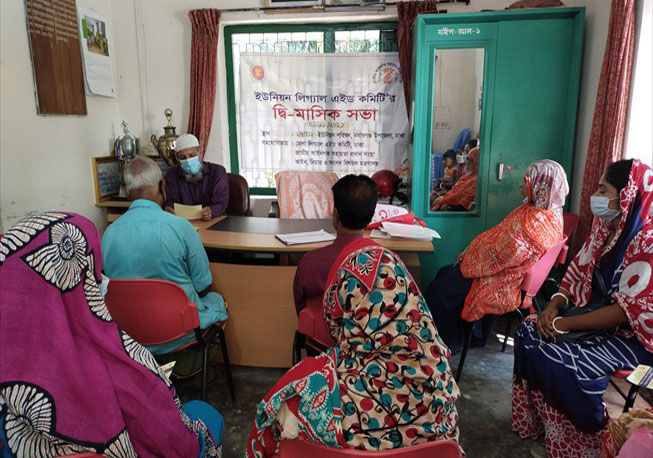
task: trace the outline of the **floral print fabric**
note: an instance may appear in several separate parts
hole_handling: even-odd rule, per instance
[[[471,289],[465,299],[462,318],[468,321],[475,321],[488,314],[504,314],[519,308],[521,284],[527,272],[548,250],[563,238],[563,226],[561,217],[556,211],[539,209],[529,204],[524,204],[511,212],[500,224],[476,237],[471,243],[460,266],[463,277],[474,280]],[[526,298],[523,307],[530,305],[530,299]]]
[[[334,209],[332,187],[339,178],[334,172],[288,171],[276,173],[275,178],[278,202],[280,211],[280,218],[299,219],[318,219],[331,218]]]
[[[340,388],[343,436],[348,447],[370,450],[392,449],[442,439],[458,440],[457,412],[455,406],[459,391],[452,375],[449,363],[450,353],[438,334],[422,294],[403,263],[396,254],[366,239],[351,243],[349,252],[336,270],[332,270],[324,298],[326,320],[332,336],[338,343],[339,357],[336,369]]]
[[[46,213],[22,220],[11,228],[0,242],[0,302],[2,306],[0,325],[0,359],[2,363],[0,374],[0,438],[9,450],[9,456],[36,458],[58,456],[81,452],[94,452],[110,457],[198,456],[201,448],[203,457],[218,457],[222,453],[202,421],[189,421],[182,410],[173,386],[149,352],[133,340],[112,321],[100,290],[101,252],[99,235],[91,221],[78,215],[62,213]]]
[[[271,390],[259,405],[246,452],[246,457],[267,457],[276,453],[280,440],[298,438],[334,447],[379,450],[403,447],[441,439],[458,440],[457,412],[454,404],[460,395],[449,365],[450,352],[439,338],[425,302],[416,284],[397,255],[367,239],[361,238],[350,243],[335,262],[328,279],[324,297],[325,317],[332,336],[338,345],[315,358],[307,358],[291,369]]]

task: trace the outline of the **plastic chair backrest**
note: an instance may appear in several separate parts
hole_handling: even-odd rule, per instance
[[[299,332],[310,338],[315,340],[319,343],[326,347],[332,347],[337,344],[330,335],[327,328],[324,316],[323,296],[318,296],[307,300],[305,308],[300,311],[298,319],[298,328]]]
[[[567,242],[567,238],[563,237],[561,241],[548,250],[528,271],[522,283],[521,288],[526,294],[527,297],[531,297],[535,296],[548,276],[552,268],[558,259],[561,251]]]
[[[563,233],[567,238],[567,240],[571,240],[575,230],[579,221],[579,215],[572,213],[563,213]]]
[[[165,280],[145,279],[111,279],[109,283],[105,302],[114,321],[135,340],[143,345],[156,345],[169,342],[185,335],[199,327],[199,316],[195,304],[189,301],[185,291],[177,284]]]
[[[281,441],[280,451],[278,456],[281,458],[306,458],[304,457],[319,458],[356,457],[367,458],[376,457],[385,458],[389,457],[396,458],[461,458],[459,446],[455,442],[448,440],[443,440],[421,444],[414,446],[382,451],[364,451],[349,449],[338,449],[306,441],[298,440]]]

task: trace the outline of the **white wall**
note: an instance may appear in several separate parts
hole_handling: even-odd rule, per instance
[[[186,130],[189,106],[189,72],[191,29],[186,12],[196,8],[217,8],[223,11],[221,25],[282,22],[286,23],[376,21],[396,18],[396,8],[389,6],[384,12],[364,13],[328,13],[266,14],[262,12],[228,12],[232,9],[263,7],[263,0],[78,0],[78,4],[95,8],[108,18],[108,27],[114,41],[114,70],[118,92],[118,98],[87,97],[88,115],[84,117],[57,116],[41,117],[36,115],[23,0],[1,0],[0,5],[1,26],[0,69],[0,230],[5,229],[27,213],[55,208],[78,212],[90,217],[102,231],[100,211],[95,207],[89,158],[107,153],[111,139],[118,133],[120,121],[124,119],[130,124],[133,134],[141,136],[141,145],[148,145],[150,134],[160,135],[165,124],[163,111],[167,106],[174,110],[173,120],[180,133]],[[609,16],[610,0],[565,0],[566,6],[585,6],[587,19],[576,146],[572,209],[577,209]],[[224,41],[221,33],[218,49],[218,89],[212,132],[207,151],[207,159],[229,166],[229,155]],[[478,11],[491,8],[504,9],[513,0],[472,0],[469,4],[443,4],[449,12]]]
[[[120,123],[119,108],[120,99],[97,97],[87,97],[88,116],[37,116],[36,110],[32,69],[26,24],[24,0],[1,0],[0,5],[0,174],[0,231],[8,229],[16,220],[30,213],[52,209],[76,211],[85,215],[98,224],[102,215],[94,205],[90,157],[106,154]],[[78,1],[80,5],[99,8],[110,17],[110,2],[106,0]]]

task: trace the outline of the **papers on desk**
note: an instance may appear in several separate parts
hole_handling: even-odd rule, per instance
[[[288,245],[292,245],[312,243],[331,241],[335,240],[335,236],[323,230],[304,232],[284,234],[276,234],[275,237],[285,244]]]
[[[430,241],[434,238],[439,239],[441,238],[438,232],[429,228],[416,225],[403,224],[399,223],[384,222],[382,225],[383,231],[391,237],[418,240]]]
[[[189,220],[201,219],[202,205],[187,205],[176,203],[174,203],[175,214],[180,217]]]

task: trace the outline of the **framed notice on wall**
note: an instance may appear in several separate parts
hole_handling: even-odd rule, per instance
[[[55,114],[83,115],[87,114],[79,35],[77,25],[77,14],[75,0],[25,0],[28,31],[36,92],[37,112],[42,115]]]

